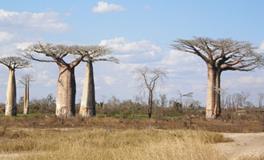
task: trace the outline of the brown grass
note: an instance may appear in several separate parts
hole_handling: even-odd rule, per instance
[[[262,156],[257,156],[251,155],[253,156],[248,156],[240,158],[238,159],[241,160],[264,160],[264,155]]]
[[[77,128],[73,129],[29,129],[25,130],[7,129],[5,136],[0,137],[0,153],[22,153],[26,152],[31,153],[17,158],[24,160],[57,160],[61,159],[66,160],[105,160],[119,160],[130,159],[143,160],[147,159],[158,160],[168,160],[172,159],[187,160],[224,160],[225,158],[218,153],[212,146],[212,143],[228,141],[224,137],[217,133],[201,131],[181,130],[170,130],[148,129],[139,130],[131,129],[126,130],[114,129],[84,129]],[[14,134],[22,135],[18,138],[14,139],[9,136]]]

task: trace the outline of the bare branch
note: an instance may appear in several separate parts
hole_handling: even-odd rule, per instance
[[[136,69],[136,73],[138,74],[138,78],[144,81],[144,84],[149,91],[153,91],[155,89],[157,81],[162,79],[165,78],[167,73],[163,70],[159,68],[151,69],[147,67],[142,67],[144,68],[140,68]]]
[[[180,39],[177,41],[175,41],[175,44],[172,44],[173,47],[178,50],[185,52],[191,53],[197,55],[203,59],[206,63],[209,63],[210,61],[208,55],[208,53],[203,51],[204,50],[200,50],[201,47],[200,47],[199,43],[196,43],[199,41],[193,40],[186,40]]]
[[[117,58],[113,57],[107,57],[105,58],[98,58],[93,60],[94,62],[97,61],[106,61],[115,63],[119,63],[119,60]]]
[[[96,58],[105,53],[104,49],[103,47],[93,46],[82,46],[74,45],[70,46],[64,45],[58,45],[46,43],[37,43],[39,44],[34,44],[29,47],[25,50],[25,55],[24,55],[26,58],[41,62],[50,62],[57,63],[57,65],[63,66],[74,67],[78,65],[85,58],[90,57],[94,57]],[[75,58],[71,61],[67,63],[65,59],[70,55],[71,55]]]
[[[91,62],[100,61],[107,61],[117,63],[119,63],[119,60],[116,58],[108,55],[112,54],[111,53],[111,51],[109,49],[104,46],[93,46],[95,47],[91,48],[91,53],[90,51],[89,55],[86,55],[83,60],[84,62],[88,62],[93,61]]]

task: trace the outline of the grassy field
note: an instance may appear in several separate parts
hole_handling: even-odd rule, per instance
[[[2,128],[0,138],[0,151],[4,156],[7,152],[10,156],[15,153],[21,153],[21,156],[11,158],[13,159],[32,160],[57,160],[61,159],[66,160],[120,160],[128,159],[135,160],[144,160],[148,159],[155,160],[168,160],[172,159],[187,160],[223,160],[226,158],[220,154],[212,147],[213,143],[230,141],[229,139],[225,139],[221,134],[203,131],[181,130],[140,129],[104,129],[94,128],[86,129],[82,128],[46,129],[26,129]]]
[[[66,119],[61,119],[57,118],[53,115],[35,115],[31,114],[27,116],[18,115],[17,117],[8,117],[0,116],[0,160],[47,160],[76,160],[121,160],[125,159],[138,160],[144,159],[159,160],[210,160],[224,160],[228,159],[224,153],[217,150],[215,146],[218,146],[220,142],[227,142],[223,144],[229,144],[232,139],[224,138],[222,134],[216,132],[260,132],[264,130],[261,121],[246,121],[240,119],[230,122],[222,120],[216,120],[206,121],[205,119],[197,117],[176,117],[173,119],[148,119],[144,118],[138,119],[130,119],[107,117],[100,117],[84,119],[78,117]],[[251,160],[249,159],[263,160],[263,157],[243,157],[243,160]]]
[[[238,159],[241,160],[264,160],[264,156],[258,156],[260,157],[252,156],[248,156]]]

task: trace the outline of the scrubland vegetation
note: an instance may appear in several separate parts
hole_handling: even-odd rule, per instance
[[[264,131],[264,111],[262,107],[248,107],[246,106],[242,108],[231,107],[225,107],[222,111],[222,115],[218,119],[209,121],[205,119],[205,113],[204,109],[198,105],[196,101],[183,105],[176,101],[169,102],[166,107],[162,106],[163,103],[157,102],[154,103],[152,120],[147,118],[148,106],[144,103],[128,100],[123,101],[113,98],[106,102],[101,104],[97,104],[97,117],[91,118],[74,117],[66,119],[58,118],[54,115],[55,109],[55,99],[50,95],[45,98],[37,100],[31,100],[29,104],[29,115],[23,115],[23,101],[18,102],[18,115],[15,117],[5,117],[3,110],[0,116],[0,125],[9,127],[44,128],[55,128],[72,127],[76,128],[81,127],[90,128],[96,126],[96,127],[118,129],[141,129],[149,127],[160,129],[198,129],[221,132],[260,132]],[[78,111],[78,106],[76,110]]]

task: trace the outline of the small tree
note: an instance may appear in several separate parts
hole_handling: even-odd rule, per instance
[[[193,38],[195,39],[187,40],[181,39],[176,41],[172,46],[177,49],[186,53],[190,53],[198,56],[206,63],[208,72],[207,102],[206,111],[206,118],[210,119],[213,118],[217,118],[221,113],[221,92],[220,94],[221,88],[221,75],[223,71],[250,71],[258,67],[261,61],[261,56],[256,52],[254,47],[250,43],[246,42],[237,41],[229,39],[222,39],[216,40],[208,38]]]
[[[33,81],[33,76],[29,74],[25,74],[21,79],[19,82],[24,86],[24,90],[23,105],[23,114],[27,115],[29,112],[29,94],[30,94],[29,90],[30,86],[30,82]]]
[[[96,51],[92,53],[94,54],[90,54],[86,56],[83,60],[85,63],[86,61],[86,70],[85,79],[83,85],[83,90],[80,108],[79,114],[83,117],[91,117],[96,115],[96,110],[95,106],[96,106],[95,94],[95,90],[94,75],[93,64],[94,62],[103,61],[116,62],[117,64],[118,60],[116,58],[108,56],[110,53],[110,51],[104,47],[100,46],[101,47],[94,47],[94,51]]]
[[[59,71],[59,77],[57,83],[56,109],[56,116],[61,117],[67,117],[75,115],[75,98],[76,92],[75,71],[75,67],[82,61],[84,57],[97,51],[94,47],[88,46],[77,46],[57,45],[45,43],[39,43],[30,46],[24,51],[26,52],[25,56],[30,59],[41,62],[47,62],[56,63],[58,67]]]
[[[9,75],[7,87],[6,100],[5,115],[8,116],[15,116],[17,113],[16,94],[16,82],[15,73],[16,69],[21,69],[27,67],[29,67],[30,63],[26,60],[20,57],[16,57],[15,56],[11,57],[8,57],[0,58],[0,63],[7,67],[9,70]]]
[[[142,81],[142,85],[147,89],[148,93],[148,117],[151,118],[152,116],[153,104],[154,92],[156,88],[157,84],[158,81],[161,80],[166,77],[166,72],[163,70],[159,68],[149,69],[151,68],[145,67],[143,68],[138,68],[136,71],[137,74],[140,81]]]

